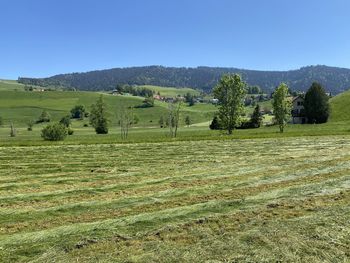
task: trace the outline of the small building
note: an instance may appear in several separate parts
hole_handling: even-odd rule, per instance
[[[165,97],[163,97],[158,94],[154,95],[153,94],[153,98],[156,100],[163,101],[165,100]]]
[[[215,98],[214,98],[210,100],[211,103],[215,105],[219,103],[219,100]]]
[[[307,122],[307,118],[305,115],[304,103],[304,99],[301,95],[294,97],[292,101],[292,111],[291,109],[292,123],[295,124],[304,124]]]

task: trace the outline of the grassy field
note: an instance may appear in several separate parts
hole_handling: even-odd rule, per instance
[[[30,120],[36,120],[40,115],[43,110],[49,111],[53,121],[59,121],[63,116],[67,115],[74,106],[80,104],[85,105],[89,110],[91,105],[95,102],[100,94],[93,92],[48,91],[44,92],[31,92],[8,90],[0,90],[0,115],[4,120],[6,127],[12,121],[16,126],[25,127]],[[138,116],[139,120],[138,126],[147,127],[157,127],[160,116],[167,116],[167,103],[155,101],[155,107],[147,108],[133,108],[134,114]],[[118,113],[121,107],[130,106],[137,106],[142,104],[143,98],[131,96],[118,96],[103,94],[105,100],[107,104],[111,125],[116,125],[118,121]],[[215,106],[208,104],[197,105],[190,107],[184,104],[181,110],[184,116],[189,115],[194,122],[201,122],[207,120],[209,115],[211,116],[215,110]]]
[[[282,135],[276,126],[245,130],[235,130],[231,137],[222,132],[208,130],[208,123],[217,109],[208,103],[182,107],[178,138],[170,138],[168,129],[158,128],[158,117],[167,115],[167,104],[157,101],[155,107],[133,110],[141,121],[131,129],[128,140],[121,140],[117,123],[119,107],[141,105],[143,97],[103,95],[109,109],[110,131],[109,135],[96,135],[91,127],[83,127],[89,120],[73,121],[74,134],[62,142],[48,142],[41,139],[40,134],[43,124],[34,126],[34,131],[26,131],[26,123],[40,115],[43,109],[47,110],[55,121],[66,115],[74,105],[81,104],[89,107],[101,94],[90,92],[24,92],[16,82],[0,81],[0,114],[5,120],[5,126],[0,128],[0,262],[350,262],[350,152],[349,91],[331,99],[331,121],[321,125],[288,125]],[[15,138],[9,138],[9,121],[13,121],[18,133]],[[194,124],[189,127],[184,126],[184,116],[190,116]],[[268,107],[270,102],[265,102],[263,107]]]
[[[159,92],[161,96],[170,97],[175,97],[178,95],[184,96],[185,95],[188,93],[189,93],[193,95],[200,95],[200,91],[189,88],[181,88],[167,87],[163,87],[148,85],[142,85],[138,87],[145,88],[152,90],[157,93]]]
[[[350,261],[350,136],[324,136],[317,137],[240,140],[148,143],[23,147],[1,147],[0,156],[0,256],[1,262],[202,262],[341,262]]]

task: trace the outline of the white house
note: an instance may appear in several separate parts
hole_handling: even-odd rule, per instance
[[[299,95],[299,96],[293,98],[292,103],[292,111],[291,109],[292,123],[295,124],[303,124],[307,122],[307,119],[305,115],[304,103],[304,99],[303,97]]]

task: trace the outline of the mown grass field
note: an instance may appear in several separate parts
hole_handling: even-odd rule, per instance
[[[320,137],[310,137],[243,140],[166,142],[160,143],[36,146],[30,147],[0,147],[0,262],[227,262],[349,262],[350,255],[350,136],[324,136]]]

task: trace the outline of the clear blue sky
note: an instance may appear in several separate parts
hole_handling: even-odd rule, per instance
[[[60,73],[77,72],[106,68],[151,65],[178,66],[194,67],[202,65],[246,68],[251,69],[276,70],[294,69],[302,66],[320,64],[350,68],[350,1],[345,0],[118,0],[0,0],[0,78],[10,78],[15,79],[19,76],[44,77]]]

